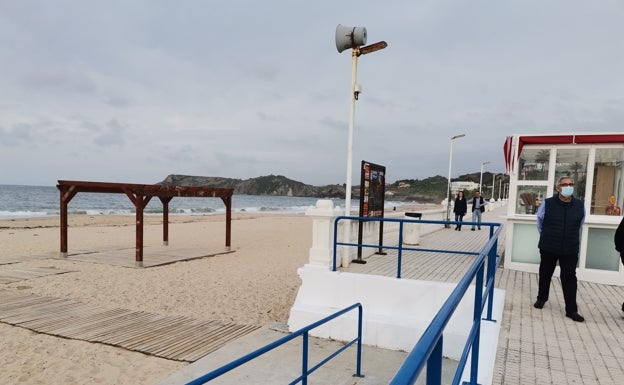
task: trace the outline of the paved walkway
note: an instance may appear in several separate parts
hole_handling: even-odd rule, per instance
[[[619,385],[624,384],[624,318],[621,309],[624,298],[624,287],[578,281],[578,299],[579,311],[587,320],[582,324],[565,317],[561,283],[558,277],[553,277],[550,299],[542,310],[533,308],[537,293],[538,276],[534,273],[521,272],[498,267],[495,286],[506,291],[505,305],[498,344],[493,383],[503,385],[548,384],[565,385],[569,384],[604,385],[608,384]],[[440,255],[432,254],[428,256],[415,256],[412,261],[416,267],[403,269],[405,278],[434,280],[456,282],[472,259],[455,256],[447,257],[444,263],[440,263]],[[422,238],[420,246],[436,247],[446,244],[449,250],[460,241],[464,249],[469,251],[477,238],[482,246],[487,233],[467,231],[457,232],[450,230],[442,230]],[[505,223],[505,207],[484,214],[484,221]],[[366,265],[360,265],[355,269],[367,269]],[[376,263],[371,261],[371,268]]]
[[[624,383],[624,318],[621,309],[624,298],[624,287],[579,281],[577,300],[580,312],[585,318],[585,323],[578,323],[566,318],[560,279],[553,276],[550,298],[542,310],[532,307],[537,295],[538,274],[499,268],[496,277],[497,287],[506,290],[505,305],[498,344],[493,383],[502,385],[551,384],[619,385]],[[499,210],[489,213],[488,220],[495,221],[491,216],[497,216]]]
[[[495,287],[506,290],[505,305],[498,344],[493,383],[498,385],[553,384],[619,385],[624,384],[624,314],[621,309],[624,298],[624,287],[579,281],[577,301],[580,313],[586,318],[584,323],[575,322],[565,316],[561,283],[559,277],[553,277],[550,299],[542,310],[532,307],[537,295],[538,274],[521,272],[498,267]],[[474,258],[436,253],[420,254],[404,258],[407,265],[402,270],[402,277],[407,278],[451,282],[457,282]],[[487,231],[469,231],[465,226],[461,233],[448,229],[438,231],[422,238],[419,247],[472,250],[483,245],[487,237]],[[366,265],[353,265],[348,270],[391,276],[396,273],[396,264],[388,258],[378,267],[381,256],[372,258]],[[506,206],[484,214],[483,221],[505,223]],[[498,251],[503,252],[504,237],[500,239]]]

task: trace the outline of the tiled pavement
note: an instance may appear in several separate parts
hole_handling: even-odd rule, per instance
[[[542,310],[536,309],[532,305],[536,298],[538,274],[515,271],[498,267],[495,287],[506,290],[505,303],[498,344],[493,383],[499,385],[552,384],[563,385],[574,384],[624,385],[624,318],[621,309],[624,298],[624,287],[578,281],[578,299],[579,311],[585,318],[585,323],[577,323],[565,317],[562,290],[559,278],[553,276],[550,298]],[[402,277],[407,278],[451,282],[457,282],[474,258],[463,256],[433,253],[403,256]],[[484,229],[473,232],[465,227],[461,232],[444,229],[421,238],[419,247],[475,251],[484,244],[488,232]],[[396,256],[388,252],[388,256],[372,256],[365,265],[351,265],[347,271],[394,276],[396,271]],[[484,214],[484,221],[504,223],[505,207]],[[501,238],[499,251],[503,242]]]

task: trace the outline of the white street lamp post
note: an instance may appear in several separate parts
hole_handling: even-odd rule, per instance
[[[339,53],[349,48],[352,48],[352,72],[350,94],[350,110],[348,139],[345,202],[345,216],[351,216],[352,176],[353,138],[355,111],[355,102],[358,98],[360,91],[357,87],[357,74],[358,56],[370,53],[386,48],[388,44],[384,41],[378,42],[367,46],[361,47],[366,44],[367,34],[366,28],[362,27],[353,27],[338,25],[336,29],[335,40],[337,49]],[[344,242],[350,243],[350,221],[344,222]],[[342,264],[343,268],[348,266],[348,255],[343,256]]]
[[[350,217],[351,213],[352,177],[353,137],[355,113],[355,103],[356,99],[355,95],[355,91],[357,76],[357,71],[358,57],[356,48],[352,50],[352,73],[351,84],[350,107],[350,115],[348,133],[347,167],[346,174],[346,185],[345,208],[345,215]],[[347,228],[350,226],[344,226]],[[346,241],[348,243],[348,237]]]
[[[451,137],[450,142],[449,168],[448,173],[447,197],[447,199],[446,221],[450,221],[450,200],[451,180],[452,161],[453,149],[453,143],[455,139],[461,138],[465,136],[465,134],[455,135],[455,136]],[[445,224],[445,228],[449,228],[451,224]]]
[[[481,169],[480,180],[479,187],[478,187],[480,192],[483,193],[482,185],[483,173],[484,165],[491,163],[488,161],[486,162],[482,162],[481,165]]]

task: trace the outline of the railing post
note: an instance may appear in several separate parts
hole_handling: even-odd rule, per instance
[[[426,385],[441,385],[442,377],[442,365],[443,343],[443,336],[441,335],[427,360],[426,379]]]
[[[361,304],[358,307],[358,336],[356,366],[356,372],[355,377],[365,377],[361,374],[362,342],[362,334],[363,312],[363,308]]]
[[[307,385],[308,367],[308,346],[309,334],[307,330],[302,336],[303,340],[303,345],[302,343],[303,348],[302,363],[302,385]]]
[[[397,278],[401,278],[402,253],[403,237],[402,238],[403,232],[403,228],[404,222],[402,219],[399,223],[399,235],[398,256]]]
[[[476,275],[475,290],[475,300],[473,321],[476,326],[475,335],[471,350],[471,359],[470,384],[473,385],[477,385],[479,358],[480,334],[481,317],[482,309],[483,288],[484,274],[485,270],[484,267],[485,259],[479,268]]]
[[[493,308],[494,288],[495,279],[496,271],[496,267],[497,247],[498,239],[496,239],[492,248],[489,252],[487,260],[488,266],[487,271],[486,286],[489,285],[488,299],[487,314],[484,320],[488,321],[497,322],[492,319]],[[493,234],[493,227],[491,227],[490,233]],[[491,237],[494,235],[490,235],[490,239]]]

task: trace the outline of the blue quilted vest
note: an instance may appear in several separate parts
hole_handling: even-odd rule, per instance
[[[578,254],[580,246],[580,229],[584,216],[584,205],[581,200],[574,198],[569,202],[562,202],[557,195],[547,199],[543,202],[546,206],[538,248],[543,251],[561,255],[565,255]]]

